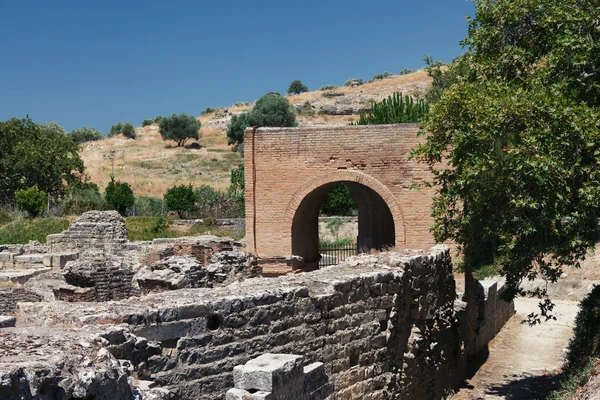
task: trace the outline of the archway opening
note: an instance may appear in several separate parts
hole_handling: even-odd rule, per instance
[[[347,185],[355,201],[358,214],[358,235],[353,242],[358,252],[365,252],[373,249],[380,250],[395,246],[395,229],[393,216],[388,205],[377,192],[365,185],[351,181],[338,181],[325,184],[315,189],[305,196],[295,212],[292,224],[292,254],[302,257],[307,268],[316,268],[323,257],[323,252],[319,245],[319,214],[322,204],[330,191],[341,183]],[[336,257],[333,263],[338,261],[340,257]]]

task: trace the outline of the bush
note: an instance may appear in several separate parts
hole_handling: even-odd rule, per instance
[[[289,94],[298,94],[306,92],[308,92],[308,90],[307,86],[303,85],[301,81],[299,80],[294,80],[290,85],[287,92]]]
[[[176,142],[178,147],[183,146],[187,140],[192,139],[199,140],[199,131],[201,124],[197,119],[192,116],[183,113],[178,115],[174,114],[170,117],[166,117],[159,122],[161,137],[165,140],[172,140]]]
[[[106,207],[106,203],[100,193],[98,186],[92,182],[78,185],[69,191],[63,199],[61,203],[61,211],[63,215],[79,215],[85,212],[95,210],[104,210]]]
[[[128,208],[133,206],[135,203],[135,197],[128,183],[116,181],[111,176],[111,182],[107,186],[105,190],[105,196],[106,202],[109,208],[118,211],[121,215],[125,215]]]
[[[143,216],[157,216],[163,214],[163,199],[153,197],[143,196],[138,196],[135,200],[135,214]]]
[[[356,209],[356,204],[350,190],[346,184],[342,183],[335,187],[328,193],[326,198],[322,204],[320,210],[321,214],[329,216],[348,216],[352,215]]]
[[[398,92],[379,102],[371,102],[371,111],[366,114],[361,114],[358,122],[350,125],[357,125],[407,123],[412,123],[419,122],[429,113],[429,104],[422,100],[415,100],[408,96],[403,97]]]
[[[108,136],[111,137],[116,135],[121,134],[128,138],[134,139],[136,138],[135,127],[131,123],[127,122],[120,122],[111,126]]]
[[[2,210],[0,210],[0,225],[2,225],[6,224],[12,220],[10,214]]]
[[[28,189],[17,190],[15,193],[15,201],[19,209],[26,211],[31,217],[35,217],[41,214],[44,210],[46,206],[47,194],[43,191],[38,190],[37,186],[33,186]]]
[[[323,90],[321,91],[328,90],[332,90],[337,88],[337,86],[336,85],[326,84],[328,85],[324,85],[318,90]]]
[[[144,119],[142,122],[142,127],[145,127],[153,124],[154,122],[154,120],[152,119]]]
[[[201,115],[203,116],[220,110],[220,108],[212,107],[207,107],[207,108],[202,111],[201,110]]]
[[[250,104],[251,103],[244,101],[240,101],[242,102],[237,102],[232,105],[236,107],[249,106]]]
[[[227,135],[229,145],[235,145],[233,150],[237,150],[239,145],[243,143],[243,135],[246,128],[250,126],[248,120],[248,113],[239,114],[233,115],[229,125],[228,125],[226,133]]]
[[[199,217],[204,218],[211,217],[216,219],[219,218],[241,218],[244,214],[243,204],[238,199],[231,195],[217,190],[207,185],[202,185],[195,192],[196,198],[195,209],[194,213]]]
[[[371,82],[378,80],[382,80],[392,75],[387,71],[383,73],[378,73],[373,76]]]
[[[171,188],[165,193],[164,198],[166,204],[169,210],[177,212],[180,218],[184,218],[185,212],[194,211],[196,197],[191,185],[179,185]]]
[[[38,241],[45,244],[47,235],[60,233],[68,228],[70,222],[67,218],[47,217],[43,218],[29,219],[17,218],[5,225],[0,230],[0,244],[25,244],[32,240]]]
[[[409,74],[413,72],[414,72],[414,70],[408,69],[404,69],[399,72],[399,75],[404,75]]]
[[[359,78],[348,79],[344,84],[344,86],[352,86],[350,85],[355,84],[358,86],[362,85],[364,83],[363,79]]]
[[[98,130],[94,128],[90,127],[82,127],[71,131],[70,135],[73,140],[78,143],[82,143],[90,141],[96,141],[104,139],[103,134]]]

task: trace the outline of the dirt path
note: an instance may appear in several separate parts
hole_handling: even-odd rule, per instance
[[[482,356],[479,363],[480,367],[467,382],[467,386],[453,396],[452,400],[500,399],[523,400],[544,399],[556,382],[556,371],[562,365],[564,348],[572,334],[573,322],[578,310],[578,302],[554,300],[556,304],[555,313],[557,320],[533,327],[520,323],[526,315],[537,310],[537,299],[516,299],[515,303],[517,314],[511,318],[503,329],[489,345],[489,354]]]

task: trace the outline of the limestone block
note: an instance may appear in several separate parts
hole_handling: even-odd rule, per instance
[[[234,388],[227,391],[226,396],[226,400],[269,400],[274,399],[274,395],[269,392],[262,391],[258,391],[253,393],[251,393],[243,389]]]
[[[43,264],[44,254],[26,254],[24,255],[20,255],[14,256],[14,259],[15,263],[24,264]]]
[[[79,257],[79,253],[75,252],[71,252],[67,253],[63,253],[45,254],[43,258],[43,264],[48,267],[61,268],[61,269],[65,267],[67,262],[77,260]]]
[[[0,315],[0,328],[14,327],[16,324],[16,318],[12,316],[4,316]]]
[[[479,306],[479,318],[484,319],[490,316],[496,310],[498,301],[497,282],[495,281],[480,281],[481,286],[483,290],[483,301],[480,301]]]
[[[252,390],[256,390],[268,392],[272,392],[283,386],[303,373],[302,362],[303,364],[303,357],[298,355],[276,354],[267,353],[249,361],[244,365],[234,367],[233,375],[235,387],[239,389]]]

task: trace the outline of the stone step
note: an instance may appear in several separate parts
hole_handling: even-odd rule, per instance
[[[43,264],[44,254],[24,254],[22,255],[18,255],[14,257],[14,262],[18,264]]]
[[[42,273],[47,272],[51,270],[51,268],[39,267],[41,268],[21,269],[4,269],[0,270],[0,282],[9,282],[21,284],[25,283],[30,279]]]

